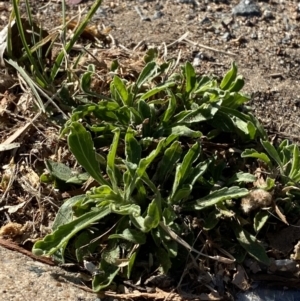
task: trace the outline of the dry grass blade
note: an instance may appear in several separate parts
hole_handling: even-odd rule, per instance
[[[210,256],[201,252],[200,252],[191,246],[185,241],[181,238],[173,231],[162,222],[160,222],[160,226],[170,235],[170,237],[183,246],[189,250],[199,255],[210,259],[216,261],[221,262],[226,264],[230,264],[235,262],[235,259],[231,259],[219,256]]]

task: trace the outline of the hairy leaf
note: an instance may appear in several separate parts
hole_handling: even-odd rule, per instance
[[[96,156],[91,135],[84,127],[83,125],[78,122],[73,122],[69,125],[70,133],[68,139],[68,144],[71,151],[74,155],[79,164],[84,167],[87,172],[99,183],[103,185],[107,185],[109,184],[103,177],[100,169],[99,164],[96,159]]]
[[[208,207],[212,206],[220,202],[231,199],[239,198],[247,195],[250,192],[245,188],[240,188],[236,186],[233,186],[229,188],[225,187],[219,190],[215,191],[203,198],[196,200],[197,205],[195,205],[195,209],[197,210],[201,210]]]
[[[257,260],[264,264],[269,265],[270,261],[270,260],[267,255],[265,250],[262,245],[258,242],[256,238],[240,226],[238,223],[234,222],[233,224],[232,222],[232,228],[238,241],[243,248],[253,257]]]

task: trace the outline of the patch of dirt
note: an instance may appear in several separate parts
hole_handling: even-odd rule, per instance
[[[239,73],[243,75],[246,83],[244,91],[252,96],[249,104],[254,112],[264,124],[271,135],[298,141],[299,133],[300,87],[299,82],[300,60],[300,44],[299,9],[297,1],[272,0],[268,1],[256,1],[262,12],[262,17],[247,17],[233,16],[231,11],[240,1],[198,1],[199,5],[188,4],[183,1],[146,1],[121,0],[117,1],[104,1],[90,28],[92,34],[96,27],[102,33],[98,37],[106,39],[92,45],[93,54],[98,58],[103,68],[116,59],[130,62],[132,70],[139,70],[143,52],[152,47],[158,47],[160,54],[167,58],[180,58],[180,63],[188,60],[194,64],[199,74],[214,74],[218,76],[224,75],[233,60],[237,62]],[[1,169],[0,210],[0,226],[14,221],[26,227],[27,237],[18,238],[25,248],[30,249],[35,240],[49,232],[57,209],[69,195],[60,195],[57,191],[39,183],[39,176],[44,168],[43,159],[51,156],[58,161],[73,162],[64,140],[58,140],[60,126],[49,122],[46,117],[39,113],[33,104],[30,92],[20,88],[9,89],[0,81],[0,143],[8,142],[21,144],[10,151],[0,151]],[[26,268],[22,266],[28,257],[19,257],[0,247],[0,258],[11,258],[0,262],[1,270],[5,271],[0,282],[7,294],[11,287],[19,291],[20,287],[31,286],[30,280],[19,287],[15,282],[15,271],[21,268],[24,273]],[[35,18],[43,23],[44,28],[52,32],[61,24],[61,5],[59,1],[30,1]],[[94,2],[89,1],[66,7],[69,18],[77,21]],[[10,1],[0,1],[0,30],[7,24],[11,5]],[[76,51],[92,41],[81,39],[76,46]],[[38,290],[35,295],[27,295],[29,300],[41,300]],[[35,277],[38,283],[45,288],[48,280]],[[72,300],[57,294],[61,300]],[[49,294],[47,300],[59,300],[57,296],[51,299]],[[263,14],[270,10],[271,15]],[[4,79],[5,69],[1,70]],[[52,290],[56,293],[57,289],[53,286]],[[187,33],[186,39],[180,39]]]

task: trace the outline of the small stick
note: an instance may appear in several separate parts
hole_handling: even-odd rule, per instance
[[[228,264],[235,262],[235,259],[231,259],[219,256],[210,256],[201,252],[198,251],[181,238],[173,231],[162,222],[159,223],[159,224],[163,229],[165,231],[169,234],[171,238],[172,238],[180,244],[189,250],[207,258],[221,262]]]
[[[183,40],[193,45],[194,46],[196,46],[209,50],[220,53],[231,56],[236,56],[237,54],[230,52],[228,52],[220,50],[207,46],[204,45],[199,43],[194,42],[186,38]]]

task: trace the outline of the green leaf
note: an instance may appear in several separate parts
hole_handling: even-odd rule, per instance
[[[111,72],[116,72],[119,66],[118,59],[117,61],[116,59],[112,61],[110,69]]]
[[[230,86],[228,90],[231,92],[238,92],[243,88],[245,83],[243,78],[244,77],[240,75],[238,76],[237,76],[235,80]]]
[[[241,155],[242,158],[246,158],[248,157],[255,158],[259,159],[264,162],[270,167],[271,167],[271,162],[268,156],[264,153],[260,153],[258,152],[254,149],[246,149]]]
[[[293,149],[292,164],[291,169],[289,174],[289,178],[294,179],[294,176],[298,174],[299,172],[300,167],[299,162],[299,147],[295,144],[293,147]]]
[[[128,199],[136,186],[137,185],[138,177],[136,173],[138,168],[138,164],[142,163],[141,162],[141,147],[137,141],[134,137],[134,133],[132,129],[130,128],[129,127],[125,136],[125,147],[126,161],[123,161],[126,165],[129,172],[126,172],[126,176],[124,173],[124,178],[125,188],[124,186],[125,194],[125,198]]]
[[[120,130],[121,129],[117,128],[113,130],[114,134],[114,136],[109,152],[107,156],[107,166],[106,170],[107,174],[109,177],[112,184],[112,186],[115,191],[117,191],[118,187],[118,183],[117,179],[116,170],[115,160],[118,147],[119,143],[120,134]]]
[[[139,75],[139,76],[136,82],[136,88],[139,89],[140,89],[142,85],[148,81],[157,71],[157,66],[155,62],[149,62],[144,68]]]
[[[145,55],[143,59],[145,63],[148,63],[155,60],[157,58],[158,54],[158,49],[156,48],[151,48],[147,50]]]
[[[45,163],[46,167],[50,173],[50,174],[59,179],[66,182],[72,177],[74,176],[74,175],[71,169],[64,164],[59,162],[55,162],[51,160],[45,160]]]
[[[184,136],[192,138],[198,138],[202,137],[202,133],[199,131],[195,131],[191,130],[188,126],[182,125],[178,126],[175,126],[171,128],[167,128],[165,132],[165,135],[169,135],[173,134],[179,136]]]
[[[187,178],[189,175],[192,165],[199,157],[201,153],[201,147],[199,143],[197,141],[189,150],[184,157],[181,166],[180,164],[181,183],[184,183]]]
[[[99,183],[103,185],[110,185],[103,177],[100,169],[99,164],[96,159],[96,156],[91,135],[79,122],[72,122],[69,126],[70,133],[68,136],[68,143],[70,150],[74,155],[79,164],[84,167],[87,172]]]
[[[226,74],[222,80],[220,84],[220,88],[223,90],[228,90],[235,80],[237,76],[237,68],[235,63],[233,61],[231,68]]]
[[[190,184],[193,186],[198,179],[207,169],[211,161],[212,160],[206,160],[204,161],[199,163],[196,167],[192,168],[190,172],[187,181],[186,179],[186,183]]]
[[[250,255],[256,259],[257,260],[266,265],[270,265],[270,260],[267,255],[263,246],[259,243],[255,237],[241,227],[238,223],[235,222],[231,225],[237,239],[240,244],[248,253]]]
[[[213,209],[208,215],[205,219],[205,220],[204,224],[203,229],[207,231],[210,230],[212,230],[218,224],[219,220],[217,216],[218,216],[219,212],[215,209]]]
[[[54,231],[60,226],[68,223],[72,221],[73,219],[73,211],[72,207],[77,203],[82,201],[85,197],[85,195],[78,195],[66,200],[60,207],[57,213],[54,221],[52,225],[52,230]]]
[[[82,184],[87,181],[90,177],[91,176],[87,173],[79,173],[81,174],[72,175],[72,177],[67,180],[66,183],[75,184]]]
[[[118,189],[114,190],[109,186],[107,185],[100,185],[102,186],[94,187],[93,187],[91,191],[87,192],[86,197],[87,195],[87,200],[82,203],[82,205],[86,204],[86,202],[90,202],[92,200],[96,203],[102,203],[100,202],[104,200],[106,201],[110,201],[118,203],[122,203],[123,200],[120,194],[118,193],[119,191]]]
[[[173,224],[175,219],[177,218],[177,216],[173,209],[174,208],[168,207],[166,207],[163,212],[163,221],[165,225],[169,226]]]
[[[256,177],[250,173],[238,172],[233,177],[228,180],[227,185],[228,186],[235,182],[240,183],[252,183],[256,181]]]
[[[94,292],[98,292],[109,286],[116,276],[120,270],[121,268],[111,264],[102,259],[100,264],[100,268],[99,269],[105,273],[97,275],[93,278],[92,284],[92,287]]]
[[[131,242],[137,244],[145,244],[146,242],[146,238],[145,234],[137,230],[133,229],[125,229],[122,233],[118,234],[113,234],[108,237],[108,239],[123,239]]]
[[[269,212],[265,210],[261,210],[255,215],[254,220],[254,229],[257,234],[261,229],[262,229],[269,217]]]
[[[159,192],[158,192],[155,198],[149,205],[147,210],[147,214],[144,221],[144,227],[150,230],[157,227],[161,219],[161,197]]]
[[[176,204],[180,203],[185,200],[190,196],[193,187],[192,185],[184,184],[178,189],[172,198],[172,204]]]
[[[92,93],[91,92],[90,89],[92,78],[92,72],[86,72],[81,76],[80,81],[80,87],[82,91],[87,93],[88,94]]]
[[[125,106],[131,106],[131,104],[129,94],[125,85],[122,79],[115,75],[113,80],[114,86],[116,89],[122,101]]]
[[[182,150],[180,142],[176,141],[168,148],[167,148],[161,161],[158,167],[156,174],[158,183],[163,183],[173,171],[176,165],[176,164],[180,158],[182,153]]]
[[[196,80],[196,75],[195,70],[191,63],[190,62],[186,62],[184,69],[185,73],[186,87],[186,92],[189,93],[195,88]]]
[[[167,82],[167,83],[160,85],[154,86],[156,87],[152,89],[141,95],[140,99],[143,100],[145,100],[153,96],[162,91],[166,90],[171,87],[175,86],[175,82]]]
[[[111,213],[111,209],[106,207],[98,208],[93,211],[89,212],[66,224],[60,226],[52,233],[47,235],[41,240],[37,241],[34,245],[32,250],[33,254],[38,256],[45,255],[52,255],[61,248],[65,248],[70,239],[80,231],[88,227],[92,224],[98,221],[104,217]]]
[[[163,122],[167,123],[173,116],[176,111],[176,98],[172,91],[170,90],[168,90],[169,101],[167,110],[165,112],[163,116]]]
[[[169,202],[173,203],[176,200],[178,200],[179,194],[175,200],[175,196],[177,192],[185,182],[185,181],[188,177],[190,174],[192,167],[192,165],[196,159],[200,156],[201,152],[200,144],[197,142],[192,146],[184,157],[182,163],[177,165],[175,176],[175,180],[174,180],[171,194],[169,198]],[[187,193],[187,189],[191,189],[191,187],[186,187],[185,192],[186,193]]]
[[[131,272],[133,268],[137,254],[137,252],[134,252],[131,256],[129,260],[128,266],[127,269],[127,277],[129,280],[131,273]]]
[[[164,229],[160,226],[158,228],[159,232],[159,236],[161,240],[161,241],[168,253],[170,257],[174,257],[173,258],[177,256],[178,246],[177,242],[170,237]]]
[[[167,274],[169,270],[172,266],[172,262],[171,261],[168,253],[162,248],[158,248],[156,252],[156,254],[158,261],[159,261],[162,268],[164,274]]]
[[[197,123],[205,121],[213,118],[213,116],[217,113],[218,109],[217,107],[204,103],[206,104],[202,104],[198,109],[194,110],[191,111],[186,114],[180,119],[176,122],[179,123],[186,123],[190,124],[193,123]]]
[[[261,143],[267,152],[270,157],[272,157],[279,166],[281,170],[282,173],[284,173],[283,169],[283,165],[280,158],[278,153],[275,148],[269,141],[265,141],[261,140]]]
[[[250,192],[245,188],[240,188],[237,186],[233,186],[229,188],[225,187],[219,190],[215,191],[203,198],[196,200],[197,205],[195,205],[195,209],[197,210],[201,210],[208,207],[212,206],[220,202],[227,200],[239,198],[247,195]]]

